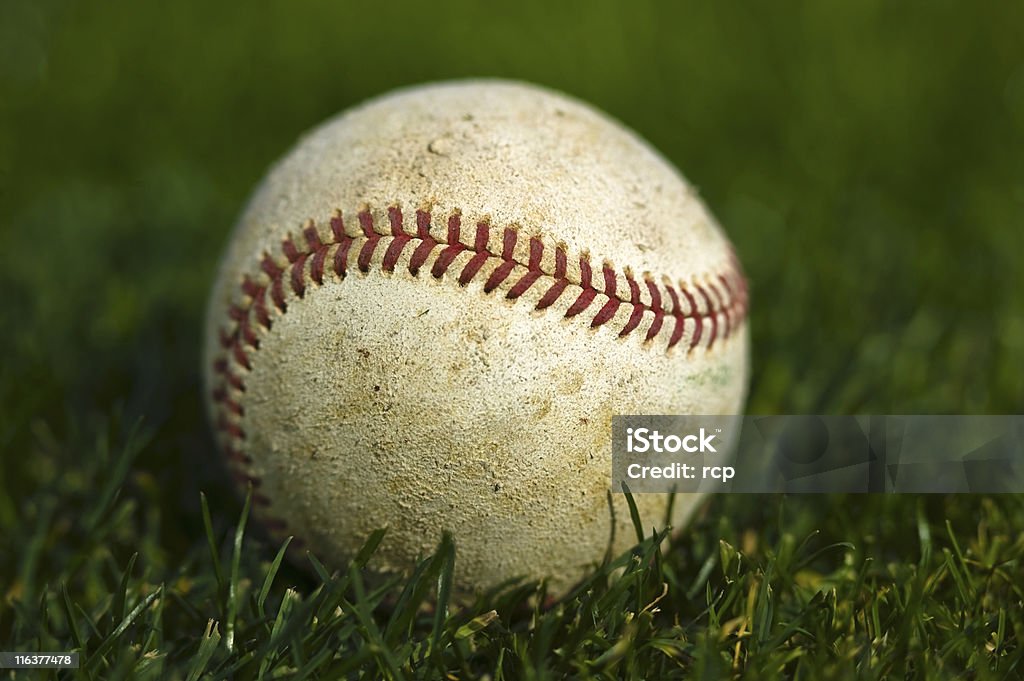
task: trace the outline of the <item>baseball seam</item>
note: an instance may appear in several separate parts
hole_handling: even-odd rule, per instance
[[[408,228],[399,207],[389,207],[387,224],[380,232],[369,209],[358,211],[356,223],[346,224],[340,211],[331,219],[328,239],[312,220],[305,226],[300,243],[290,234],[283,239],[278,255],[264,253],[257,270],[243,276],[237,300],[229,306],[226,323],[220,330],[221,355],[214,362],[215,429],[223,438],[222,448],[238,483],[253,485],[253,499],[268,530],[279,535],[287,525],[265,513],[272,500],[259,491],[262,480],[251,471],[252,458],[245,452],[246,433],[242,427],[245,375],[252,370],[251,355],[260,348],[260,335],[271,330],[275,316],[286,314],[291,298],[304,298],[311,285],[321,286],[331,277],[341,281],[355,271],[365,274],[374,268],[392,275],[400,266],[415,278],[425,271],[438,280],[456,272],[459,287],[482,281],[484,295],[504,292],[504,298],[514,302],[540,283],[550,284],[533,306],[537,311],[550,308],[565,295],[578,292],[570,306],[559,305],[565,319],[590,313],[590,329],[619,323],[618,336],[622,339],[640,330],[645,345],[667,335],[666,353],[680,343],[689,324],[691,334],[685,349],[690,353],[704,343],[706,350],[735,334],[744,321],[747,308],[747,284],[732,253],[724,271],[692,279],[690,283],[645,274],[638,278],[627,268],[620,271],[608,262],[594,268],[587,253],[571,259],[564,245],[547,246],[539,236],[522,237],[514,228],[495,229],[486,221],[478,221],[474,230],[464,230],[460,212],[450,213],[445,224],[434,225],[430,211],[416,210],[415,229]]]

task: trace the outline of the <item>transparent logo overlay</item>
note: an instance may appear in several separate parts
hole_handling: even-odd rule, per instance
[[[631,493],[698,492],[762,493],[1024,493],[1024,416],[932,416],[910,415],[853,416],[717,416],[709,415],[653,416],[613,416],[612,459],[612,492],[623,493],[623,482]]]

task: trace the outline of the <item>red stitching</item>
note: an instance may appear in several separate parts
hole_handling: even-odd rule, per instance
[[[323,281],[323,270],[327,252],[326,248],[318,247],[313,259],[310,271],[310,278],[318,285],[322,285]]]
[[[716,309],[706,290],[701,285],[697,284],[696,288],[705,301],[708,309],[708,317],[711,322],[711,331],[708,346],[711,347],[714,343],[718,333],[718,317]]]
[[[591,328],[595,328],[608,322],[614,315],[617,311],[621,301],[616,298],[610,298],[593,319],[591,323]]]
[[[262,289],[260,286],[247,275],[243,279],[242,287],[243,293],[251,298],[255,298]]]
[[[708,286],[719,302],[718,309],[720,309],[723,317],[725,327],[723,333],[724,337],[728,337],[731,332],[731,313],[725,299],[720,291],[713,282],[709,282]],[[721,281],[725,281],[723,277]]]
[[[346,237],[344,230],[343,216],[340,211],[330,220],[330,225],[335,242],[341,243]]]
[[[388,208],[389,223],[390,222],[392,229],[392,235],[397,237],[404,236],[402,229],[403,217],[400,208],[396,206]]]
[[[314,252],[320,250],[323,246],[318,233],[314,224],[311,223],[303,231],[304,237],[306,240],[309,251]]]
[[[347,273],[347,259],[353,240],[346,236],[342,236],[339,247],[335,254],[334,261],[334,271],[339,277],[344,278]]]
[[[496,269],[488,279],[484,286],[485,293],[489,293],[500,285],[511,273],[516,264],[513,260],[507,259]]]
[[[276,308],[282,313],[287,312],[287,306],[285,300],[283,286],[283,278],[279,276],[275,276],[271,286],[271,299]],[[283,272],[283,270],[278,270],[279,272]]]
[[[403,235],[395,237],[386,252],[382,264],[382,269],[387,272],[393,272],[403,249],[410,242],[412,237]]]
[[[292,290],[299,298],[303,298],[305,293],[305,277],[304,275],[305,263],[310,254],[308,253],[302,253],[295,259],[291,269],[291,276],[290,281]]]
[[[236,362],[246,369],[251,371],[252,368],[248,357],[244,349],[240,343],[236,343],[232,349],[232,355]]]
[[[568,279],[561,279],[556,281],[552,287],[548,290],[537,304],[536,307],[539,311],[545,309],[554,303],[569,284]],[[538,278],[541,276],[541,273],[536,273]]]
[[[556,250],[556,260],[555,269],[553,275],[556,279],[562,279],[566,277],[567,265],[567,257],[565,249],[559,246]],[[540,263],[539,258],[535,268],[540,269]],[[534,266],[531,260],[531,268],[535,267]]]
[[[261,262],[260,267],[270,279],[275,279],[280,273],[281,269],[269,255],[265,255]]]
[[[697,346],[701,340],[703,328],[703,317],[699,313],[699,308],[695,299],[691,293],[685,288],[681,288],[680,291],[686,299],[688,306],[691,311],[690,317],[695,323],[695,327],[690,346],[691,350]],[[677,324],[681,329],[682,325],[681,320],[677,320]]]
[[[300,252],[294,243],[294,242],[290,234],[282,241],[282,251],[289,263],[294,263],[300,256]]]
[[[368,210],[363,210],[358,216],[366,238],[366,242],[360,251],[357,262],[360,271],[365,273],[369,271],[370,262],[375,249],[381,238],[381,236],[374,231],[373,218]]]
[[[654,319],[645,337],[645,341],[649,341],[653,339],[661,329],[665,313],[662,305],[660,292],[657,287],[651,279],[645,279],[645,282],[651,295],[652,302],[651,307],[654,313]]]
[[[270,330],[272,324],[269,313],[266,306],[266,289],[262,288],[259,295],[256,300],[254,308],[255,315],[257,320],[265,329]]]
[[[461,285],[465,286],[473,279],[487,261],[496,256],[488,251],[487,246],[489,234],[487,224],[478,222],[475,243],[473,249],[476,253],[466,265],[462,271],[458,280]]]
[[[630,333],[638,326],[642,319],[645,308],[641,302],[639,285],[631,275],[627,274],[627,281],[630,291],[630,302],[633,307],[633,311],[627,323],[619,333],[619,337],[625,337]]]
[[[684,330],[684,324],[685,320],[680,305],[680,301],[674,287],[668,283],[666,289],[673,304],[672,311],[672,315],[675,320],[673,331],[668,343],[668,348],[672,348],[681,340]],[[699,322],[694,336],[695,342],[699,337]]]
[[[582,291],[576,300],[565,313],[565,317],[572,317],[578,315],[588,307],[598,294],[597,290],[590,286],[586,286]]]
[[[592,289],[592,271],[590,266],[589,259],[585,256],[581,256],[580,261],[580,266],[581,276],[580,286],[586,290]]]
[[[540,272],[544,246],[540,239],[536,237],[532,237],[530,241],[530,251],[528,267],[530,271],[535,271]],[[565,275],[563,271],[561,276],[556,276],[556,278],[560,278]]]
[[[421,239],[430,239],[431,214],[427,211],[421,209],[416,211],[417,236]]]
[[[506,227],[501,231],[500,252],[491,248],[491,227],[485,222],[477,222],[472,247],[461,241],[461,215],[456,211],[447,218],[446,241],[441,242],[431,235],[431,213],[417,209],[414,232],[406,231],[402,210],[395,205],[387,210],[390,231],[387,235],[376,232],[372,213],[366,208],[357,213],[360,235],[349,236],[340,210],[329,221],[330,236],[327,242],[312,220],[301,231],[303,246],[289,234],[282,240],[279,259],[265,253],[253,273],[245,275],[240,285],[241,296],[228,307],[228,325],[220,330],[219,342],[225,353],[214,362],[213,369],[217,379],[211,391],[217,414],[214,426],[227,440],[222,447],[237,480],[257,488],[263,481],[251,471],[252,458],[245,452],[246,433],[239,421],[246,415],[240,397],[246,390],[244,374],[252,370],[251,353],[259,349],[257,327],[270,331],[273,322],[266,296],[280,315],[287,312],[285,285],[300,299],[307,293],[309,281],[322,286],[329,257],[332,272],[342,280],[350,273],[349,258],[355,246],[355,265],[364,274],[372,268],[376,249],[383,239],[390,239],[379,266],[383,272],[394,273],[408,244],[416,242],[405,269],[415,277],[437,252],[429,274],[442,279],[464,251],[471,256],[463,262],[456,281],[463,287],[477,280],[479,273],[490,271],[483,284],[484,293],[491,293],[510,280],[520,267],[523,271],[504,296],[515,302],[543,277],[552,283],[533,306],[540,311],[552,306],[571,285],[580,292],[562,315],[570,319],[591,308],[600,295],[604,299],[588,325],[594,329],[611,323],[625,304],[630,314],[617,335],[626,338],[640,326],[647,311],[653,316],[643,341],[652,341],[672,326],[666,349],[674,348],[684,337],[687,319],[694,321],[688,352],[702,343],[710,350],[718,340],[730,337],[741,325],[747,310],[747,287],[738,262],[730,251],[728,269],[701,283],[659,281],[646,273],[641,278],[651,301],[647,305],[642,301],[640,281],[627,270],[621,274],[609,263],[602,264],[600,281],[597,285],[588,254],[579,256],[579,282],[570,279],[567,249],[561,243],[554,246],[553,270],[547,272],[543,266],[545,246],[540,237],[530,236],[525,263],[516,258],[517,230]],[[262,493],[254,493],[253,500],[267,529],[282,533],[288,528],[286,522],[267,513],[271,500]],[[620,275],[627,283],[628,298],[618,285]]]

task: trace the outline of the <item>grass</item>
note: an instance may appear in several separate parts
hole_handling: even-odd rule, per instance
[[[130,465],[145,445],[145,435],[134,429],[124,440],[102,439],[83,463],[73,466],[80,453],[62,444],[47,454],[54,471],[74,467],[74,481],[60,475],[24,500],[24,524],[3,538],[4,571],[11,575],[0,625],[10,646],[22,650],[79,650],[83,661],[76,678],[98,679],[439,678],[730,678],[953,678],[1008,679],[1021,675],[1024,618],[1022,580],[1024,502],[1014,495],[964,503],[957,497],[861,497],[818,500],[781,499],[774,505],[716,499],[690,532],[661,552],[666,535],[652,535],[637,523],[638,546],[601,567],[569,597],[548,608],[543,585],[508,585],[464,608],[448,607],[452,572],[458,553],[448,536],[407,580],[369,585],[362,573],[383,533],[375,534],[348,568],[331,572],[309,555],[309,577],[283,561],[285,546],[272,546],[246,532],[247,503],[236,520],[210,514],[210,500],[202,498],[195,541],[182,556],[161,548],[160,486]],[[826,514],[814,521],[807,507]]]
[[[498,678],[1009,679],[1022,678],[1024,507],[1020,496],[717,496],[678,538],[656,537],[640,526],[637,548],[601,567],[572,595],[550,606],[542,585],[512,584],[461,610],[446,602],[457,544],[444,538],[408,580],[382,584],[363,580],[374,541],[351,566],[292,565],[247,519],[246,507],[225,479],[201,410],[199,353],[205,297],[229,227],[252,185],[299,132],[356,101],[401,84],[480,73],[541,82],[588,99],[637,128],[693,179],[735,243],[752,285],[753,375],[748,411],[755,413],[1021,413],[1024,394],[1024,160],[1024,55],[1016,28],[1024,23],[1021,7],[942,4],[911,8],[876,2],[796,7],[635,3],[532,4],[505,10],[473,3],[431,4],[269,3],[259,13],[185,0],[170,10],[134,3],[0,2],[0,486],[0,650],[81,650],[81,670],[17,675],[2,669],[0,678],[172,679]]]

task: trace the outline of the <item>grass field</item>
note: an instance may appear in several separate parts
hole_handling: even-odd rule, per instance
[[[1024,404],[1024,5],[945,2],[902,6],[878,1],[795,5],[631,2],[486,4],[273,2],[256,9],[186,0],[172,5],[0,0],[0,512],[0,650],[82,652],[80,670],[24,674],[24,678],[147,679],[393,678],[1024,679],[1024,500],[1019,496],[717,496],[662,556],[655,536],[600,570],[573,595],[547,610],[542,585],[515,585],[462,610],[446,607],[454,552],[447,540],[409,581],[370,587],[361,577],[373,545],[348,570],[297,569],[253,527],[221,468],[202,411],[199,355],[205,299],[226,234],[251,187],[300,132],[348,105],[400,85],[476,74],[520,78],[565,90],[609,111],[648,138],[694,182],[735,243],[752,285],[752,413],[1020,413]]]

